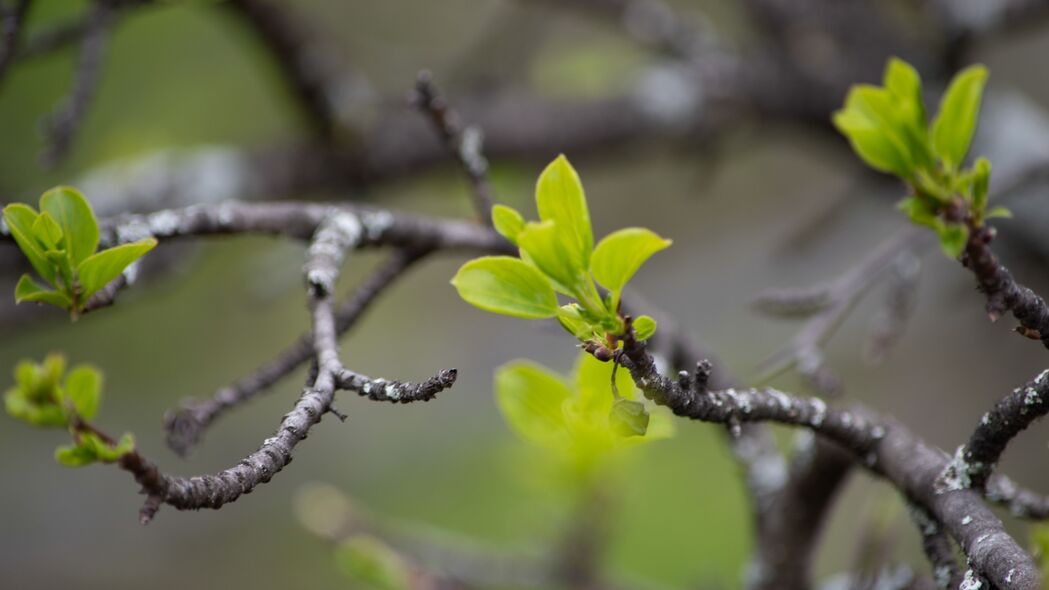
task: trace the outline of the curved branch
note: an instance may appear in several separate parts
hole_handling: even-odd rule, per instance
[[[995,585],[1012,589],[1035,590],[1040,587],[1040,573],[1032,558],[1006,533],[1000,520],[983,504],[979,495],[972,491],[944,489],[935,483],[948,462],[943,453],[928,446],[901,425],[860,409],[850,411],[831,409],[819,398],[795,398],[772,388],[711,391],[696,387],[684,388],[659,373],[651,356],[629,327],[624,342],[622,362],[647,399],[666,407],[681,417],[736,426],[744,422],[771,421],[810,429],[849,450],[870,469],[888,479],[905,495],[925,508],[944,525],[964,551],[976,572],[987,577]]]
[[[185,402],[179,410],[168,410],[164,420],[168,447],[184,457],[199,441],[205,431],[215,420],[229,410],[251,400],[310,359],[313,351],[312,333],[306,333],[275,357],[232,384],[218,390],[210,399]],[[412,265],[424,256],[424,252],[398,250],[335,311],[336,333],[342,335],[350,329],[378,297]]]

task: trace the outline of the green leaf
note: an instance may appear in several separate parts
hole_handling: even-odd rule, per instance
[[[78,444],[73,445],[58,447],[55,452],[55,458],[58,463],[64,466],[73,468],[86,466],[97,461],[98,459],[92,447]]]
[[[517,237],[523,259],[533,264],[553,281],[560,290],[581,299],[586,291],[586,268],[578,266],[576,261],[569,254],[565,247],[560,230],[553,220],[538,223],[532,222],[527,224]]]
[[[54,389],[61,383],[65,373],[66,367],[66,359],[62,354],[56,353],[52,353],[46,356],[40,367],[40,374],[42,375],[41,386],[50,389]],[[53,401],[60,401],[56,396]]]
[[[939,217],[934,203],[929,199],[917,196],[911,196],[902,200],[897,204],[897,208],[906,214],[913,223],[934,229],[938,229],[944,226],[943,220]]]
[[[984,87],[988,74],[987,69],[981,65],[974,65],[963,70],[955,76],[941,100],[940,109],[933,123],[931,132],[933,149],[937,156],[941,158],[949,169],[953,169],[962,163],[969,148],[975,130]]]
[[[47,191],[40,199],[40,211],[49,213],[61,228],[66,240],[66,247],[73,267],[77,267],[97,250],[99,242],[99,228],[93,211],[90,205],[80,192],[71,187],[60,186]]]
[[[465,301],[485,311],[529,319],[549,318],[557,315],[558,305],[555,293],[548,280],[532,266],[516,258],[510,257],[482,257],[468,262],[461,267],[451,282]]]
[[[111,281],[118,277],[129,265],[143,256],[157,245],[157,240],[153,238],[147,239],[125,244],[99,252],[88,257],[77,267],[77,274],[81,288],[82,301],[86,301],[90,296],[104,287]]]
[[[651,317],[647,315],[642,315],[634,320],[633,325],[637,339],[642,341],[647,340],[655,333],[657,325],[655,320]]]
[[[595,327],[584,317],[581,307],[577,304],[574,303],[562,306],[558,309],[557,318],[560,323],[565,330],[580,340],[586,340],[594,337]]]
[[[354,584],[350,587],[366,590],[408,590],[412,588],[411,573],[403,558],[380,540],[364,535],[357,535],[341,543],[335,551],[336,562],[341,572]]]
[[[63,235],[62,230],[52,216],[46,212],[39,214],[33,225],[33,234],[46,250],[62,250]]]
[[[16,303],[20,303],[24,301],[46,303],[65,309],[69,309],[71,302],[68,297],[63,292],[48,290],[38,284],[28,275],[22,275],[15,289],[15,297]]]
[[[644,436],[647,431],[650,417],[643,403],[625,399],[619,399],[615,401],[609,416],[609,422],[612,430],[621,437]]]
[[[856,154],[873,169],[883,172],[894,174],[902,178],[909,178],[912,172],[912,168],[909,157],[899,141],[893,138],[888,131],[879,126],[878,122],[852,110],[839,110],[833,114],[833,123],[840,132],[847,137]]]
[[[591,355],[581,352],[574,369],[576,388],[578,392],[579,408],[587,413],[594,414],[605,426],[614,401],[611,385],[611,377],[614,363],[599,361]],[[627,369],[620,366],[616,372],[616,383],[618,391],[622,399],[633,400],[639,399],[639,393]]]
[[[538,365],[523,361],[517,361],[498,368],[495,375],[495,394],[498,407],[506,420],[514,431],[525,440],[547,447],[557,447],[566,437],[565,422],[562,406],[573,394],[559,376]]]
[[[1012,212],[1005,207],[1001,206],[996,206],[986,213],[985,219],[1000,218],[1012,218],[1013,216]]]
[[[884,75],[884,86],[893,96],[896,100],[897,107],[906,117],[908,123],[917,128],[924,130],[927,126],[925,115],[920,76],[915,68],[906,62],[893,56],[888,61]]]
[[[986,210],[990,173],[991,175],[991,164],[986,158],[982,157],[975,162],[972,172],[972,184],[973,208],[979,216]]]
[[[98,370],[88,366],[78,366],[69,373],[65,382],[65,392],[79,416],[85,420],[90,420],[96,415],[101,394],[102,376]]]
[[[616,231],[602,239],[595,249],[591,265],[591,270],[595,279],[603,286],[614,294],[618,294],[646,260],[655,253],[668,247],[673,242],[662,238],[650,230],[642,228],[627,228]]]
[[[572,265],[585,271],[588,267],[593,245],[593,237],[590,219],[583,187],[578,175],[564,155],[560,155],[544,169],[537,182],[536,199],[540,221],[554,221],[559,230],[566,256],[572,261]]]
[[[944,226],[937,231],[939,238],[942,251],[950,258],[955,259],[959,258],[964,250],[969,236],[969,231],[965,226],[957,224],[953,224]]]
[[[38,427],[66,427],[68,420],[61,407],[54,405],[41,405],[30,399],[26,392],[16,389],[12,389],[7,391],[4,397],[5,410],[11,417]]]
[[[30,207],[23,204],[12,204],[6,206],[3,211],[4,220],[12,236],[37,273],[51,284],[55,283],[56,271],[45,255],[46,248],[36,239],[33,228],[38,216],[37,212]]]
[[[500,234],[513,244],[517,245],[517,235],[524,229],[525,221],[521,214],[514,209],[504,205],[497,204],[492,207],[492,217],[493,225],[496,230]]]
[[[129,433],[125,433],[115,445],[111,445],[102,440],[94,434],[88,433],[81,438],[93,447],[95,456],[101,461],[110,463],[117,461],[126,454],[132,452],[135,447],[134,437]]]

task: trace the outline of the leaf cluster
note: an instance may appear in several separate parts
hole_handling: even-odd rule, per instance
[[[150,238],[121,245],[97,252],[100,235],[97,220],[89,203],[78,191],[69,187],[57,187],[43,194],[39,203],[39,212],[26,204],[10,204],[3,209],[3,220],[8,230],[38,275],[50,288],[41,285],[28,274],[22,276],[16,286],[15,293],[16,302],[28,301],[49,304],[68,310],[74,319],[83,311],[90,297],[120,275],[129,265],[143,256],[157,244],[156,239]]]
[[[610,345],[625,332],[625,323],[619,312],[620,297],[625,286],[649,257],[672,243],[645,228],[627,228],[611,233],[595,246],[584,189],[577,173],[563,154],[546,167],[537,181],[536,196],[539,221],[526,221],[520,213],[509,207],[496,204],[491,215],[496,230],[519,248],[520,257],[498,256],[477,258],[463,265],[452,281],[460,296],[469,303],[486,311],[528,319],[558,318],[564,329],[580,340]],[[638,339],[648,339],[655,330],[655,321],[643,315],[634,322]],[[557,293],[569,299],[570,303],[559,305]],[[598,292],[597,284],[606,290],[604,297]]]
[[[103,376],[99,369],[86,365],[78,365],[67,372],[65,357],[52,353],[40,365],[30,361],[21,361],[14,370],[15,384],[3,395],[6,412],[14,418],[38,427],[67,428],[73,436],[75,444],[57,448],[55,455],[57,461],[65,466],[78,467],[98,461],[113,462],[134,449],[134,439],[127,433],[116,444],[110,444],[84,425],[97,414],[100,403]]]
[[[898,205],[913,222],[933,229],[939,237],[942,249],[949,257],[957,258],[965,246],[971,229],[980,227],[987,218],[1010,215],[1004,208],[987,209],[987,191],[991,169],[989,161],[981,157],[969,168],[963,167],[977,124],[982,96],[988,73],[984,66],[975,65],[962,70],[953,78],[941,100],[938,113],[930,123],[927,119],[923,100],[921,79],[914,67],[899,59],[893,58],[887,63],[882,86],[861,84],[851,87],[843,108],[833,114],[833,123],[849,140],[854,150],[864,162],[876,170],[895,175],[908,184],[911,193]]]
[[[586,353],[581,353],[572,376],[567,378],[529,361],[515,361],[499,368],[495,376],[495,394],[498,407],[513,431],[523,440],[550,451],[583,473],[592,472],[615,450],[672,436],[674,430],[671,414],[664,408],[653,408],[651,416],[627,371],[618,371],[615,376],[616,397],[609,395],[613,366],[608,363],[603,363]]]

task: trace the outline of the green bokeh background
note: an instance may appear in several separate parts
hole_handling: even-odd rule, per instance
[[[61,436],[0,418],[0,586],[7,588],[347,588],[332,562],[332,547],[297,525],[291,505],[295,491],[308,481],[331,482],[367,509],[410,527],[440,528],[506,550],[539,551],[556,542],[569,502],[539,485],[491,401],[491,371],[512,358],[528,357],[567,372],[575,357],[574,344],[554,327],[482,314],[459,301],[447,281],[462,260],[443,255],[427,261],[394,287],[342,343],[346,365],[367,374],[419,380],[441,366],[460,369],[458,385],[433,403],[391,407],[356,399],[339,400],[348,422],[326,419],[297,450],[295,463],[270,483],[219,512],[181,513],[165,508],[148,528],[137,525],[138,495],[127,475],[114,469],[63,470],[50,457]],[[902,225],[890,201],[858,190],[843,144],[790,129],[744,128],[725,139],[717,155],[641,144],[575,160],[586,184],[597,236],[626,225],[643,225],[675,240],[672,248],[654,258],[635,281],[646,299],[677,317],[743,376],[790,337],[795,325],[759,318],[746,307],[747,298],[768,285],[804,285],[835,275]],[[141,449],[174,474],[211,472],[230,466],[268,437],[299,394],[300,374],[285,379],[267,395],[220,420],[188,462],[176,457],[162,444],[161,415],[185,397],[208,395],[279,351],[308,325],[300,281],[303,247],[262,238],[216,240],[179,251],[174,270],[128,291],[116,307],[70,325],[59,316],[0,328],[0,368],[56,350],[105,369],[107,380],[101,424],[114,432],[135,431]],[[111,43],[99,92],[66,163],[51,172],[37,166],[39,121],[67,91],[76,57],[71,49],[15,66],[0,89],[0,196],[32,202],[46,186],[74,181],[93,166],[163,148],[224,144],[259,146],[302,134],[302,118],[272,65],[242,24],[212,2],[196,1],[142,10],[122,21]],[[965,271],[934,253],[926,257],[916,317],[899,347],[880,368],[863,365],[859,353],[880,292],[860,306],[828,348],[828,358],[846,379],[849,397],[895,415],[935,443],[953,449],[990,402],[1044,367],[1044,351],[987,322]],[[751,542],[743,487],[717,426],[680,423],[676,439],[651,445],[616,482],[606,565],[611,573],[674,587],[738,588]],[[358,2],[305,0],[286,3],[338,41],[339,50],[385,94],[400,98],[421,68],[433,69],[438,82],[464,75],[461,67],[499,69],[498,58],[476,54],[476,41],[510,3],[493,0]],[[553,96],[587,96],[621,90],[630,73],[651,59],[610,28],[570,13],[530,9],[525,16],[539,24],[532,63],[509,77]],[[890,489],[860,474],[839,505],[817,564],[821,573],[837,572],[858,558],[860,532],[884,519],[900,560],[921,565],[916,537]],[[389,182],[356,196],[388,207],[456,217],[468,214],[468,185],[451,166],[418,178]],[[1017,86],[1047,105],[1049,82],[1025,75],[1023,64],[1049,47],[1044,35],[1007,40],[985,51],[996,84]],[[494,162],[493,180],[499,199],[531,213],[531,186],[545,156],[534,162]],[[1004,463],[1024,483],[1046,486],[1044,436],[1034,433],[1012,448]],[[30,18],[34,29],[84,9],[84,1],[38,1]],[[372,252],[353,257],[342,280],[348,289],[382,258]],[[1016,273],[1044,289],[1044,265],[1017,255]],[[704,2],[716,21],[733,31],[739,21],[730,2]],[[786,377],[778,384],[798,390],[800,383]]]

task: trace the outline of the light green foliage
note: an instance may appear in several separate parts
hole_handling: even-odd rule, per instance
[[[939,235],[941,248],[948,257],[957,258],[964,249],[972,229],[980,228],[987,218],[1009,216],[1008,211],[999,207],[987,212],[987,191],[991,167],[986,159],[980,157],[970,169],[962,168],[975,131],[984,88],[988,73],[985,67],[976,65],[959,72],[951,82],[941,101],[939,111],[930,125],[927,121],[921,91],[921,81],[913,67],[893,57],[887,64],[882,87],[856,84],[850,91],[843,108],[834,114],[833,123],[848,139],[859,157],[874,169],[895,175],[907,183],[911,193],[898,206],[915,223],[932,229]]]
[[[968,151],[975,130],[984,87],[988,74],[987,69],[982,66],[971,66],[956,75],[942,98],[939,112],[932,125],[932,145],[935,153],[948,168],[956,168],[962,163]]]
[[[673,433],[672,417],[665,408],[647,408],[626,370],[619,370],[616,375],[617,400],[611,393],[613,364],[601,362],[581,352],[572,378],[567,379],[541,366],[525,361],[516,361],[500,367],[495,376],[495,393],[498,406],[511,428],[523,439],[548,451],[571,466],[577,474],[589,474],[607,463],[617,450],[643,443],[670,437]]]
[[[1030,544],[1032,553],[1039,565],[1043,576],[1046,580],[1045,584],[1049,584],[1049,525],[1041,524],[1036,524],[1031,527],[1030,534]],[[1043,585],[1043,588],[1049,588],[1049,586]]]
[[[480,258],[466,263],[451,282],[464,300],[484,310],[528,319],[557,317],[563,327],[576,338],[605,346],[615,343],[626,328],[618,308],[622,289],[647,259],[672,243],[645,228],[628,228],[612,233],[594,247],[590,216],[583,186],[575,170],[564,156],[558,156],[540,175],[536,189],[539,222],[526,222],[520,213],[503,205],[493,206],[493,224],[498,232],[519,247],[520,259],[505,257]],[[557,307],[556,292],[571,298],[574,302]],[[655,322],[644,322],[644,339],[651,336],[655,328]],[[594,279],[608,291],[608,296],[602,299]]]
[[[336,562],[341,572],[354,583],[353,587],[368,590],[408,590],[413,587],[409,568],[401,556],[381,541],[373,537],[365,535],[357,535],[341,543],[336,550]]]
[[[78,191],[69,187],[57,187],[46,192],[41,198],[39,212],[24,204],[7,205],[3,211],[4,221],[12,236],[37,273],[50,287],[41,285],[28,275],[23,275],[16,286],[15,297],[18,303],[25,301],[49,304],[69,310],[73,319],[82,311],[90,297],[120,275],[130,264],[144,255],[156,245],[156,240],[151,238],[95,253],[99,243],[99,228],[91,206]]]
[[[134,450],[135,444],[133,436],[127,432],[114,444],[109,444],[93,433],[88,432],[75,435],[77,439],[73,445],[63,446],[56,449],[55,454],[55,460],[66,467],[81,467],[96,462],[110,463],[118,461],[122,456]]]
[[[459,271],[452,282],[464,300],[486,311],[530,319],[548,318],[554,316],[558,310],[556,296],[550,284],[542,274],[532,266],[516,258],[508,257],[483,257],[467,262]]]
[[[634,320],[634,324],[633,324],[638,340],[646,340],[652,336],[655,333],[657,325],[656,321],[651,316],[643,315]]]
[[[102,376],[100,371],[87,365],[79,365],[66,372],[66,361],[61,355],[51,354],[40,364],[22,360],[15,368],[15,385],[4,394],[6,413],[17,419],[39,427],[67,428],[75,438],[73,445],[58,448],[55,453],[56,460],[63,465],[77,467],[98,461],[113,462],[134,449],[134,438],[128,433],[115,443],[109,444],[85,424],[96,415],[101,400]]]

